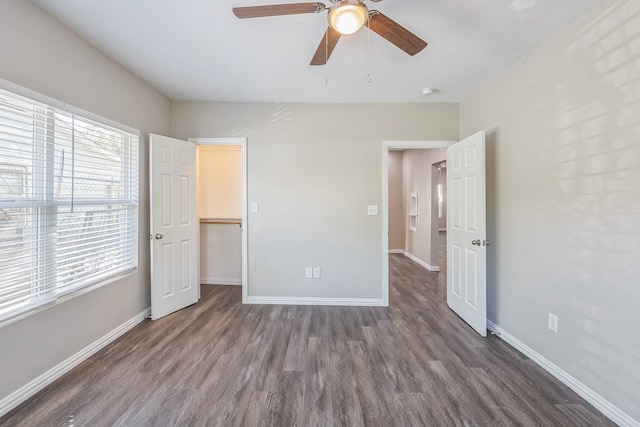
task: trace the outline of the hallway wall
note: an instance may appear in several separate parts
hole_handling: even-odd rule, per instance
[[[426,149],[422,150],[403,150],[403,197],[405,218],[407,218],[410,212],[409,200],[412,193],[418,194],[418,214],[415,231],[410,230],[408,218],[405,228],[405,249],[408,254],[422,262],[425,267],[432,271],[438,271],[438,239],[437,232],[439,222],[437,216],[437,195],[434,188],[435,169],[433,165],[446,159],[446,149]]]
[[[406,218],[404,205],[403,180],[403,151],[398,150],[396,151],[389,151],[389,158],[388,195],[389,225],[388,229],[389,235],[389,251],[404,251],[405,247],[406,235],[405,229],[406,225]]]

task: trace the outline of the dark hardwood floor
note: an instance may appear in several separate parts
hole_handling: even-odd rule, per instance
[[[190,425],[249,426],[602,426],[614,425],[594,408],[517,351],[494,336],[482,339],[447,308],[443,273],[431,273],[401,255],[390,256],[390,308],[241,305],[241,287],[203,285],[200,303],[156,321],[144,322],[2,418],[0,425],[49,426],[186,426]]]

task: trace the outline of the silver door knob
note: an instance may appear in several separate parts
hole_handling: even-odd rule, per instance
[[[490,245],[490,241],[486,240],[483,240],[483,246],[488,246]]]
[[[481,241],[478,239],[476,240],[472,240],[472,245],[476,245],[479,246],[481,245]]]
[[[155,239],[159,240],[163,238],[163,235],[159,233],[156,233],[155,235]]]

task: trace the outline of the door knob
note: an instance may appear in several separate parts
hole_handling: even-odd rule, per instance
[[[483,240],[483,246],[488,246],[490,245],[490,241],[486,240]]]
[[[156,233],[155,235],[155,239],[159,239],[158,240],[163,238],[163,235],[159,233]]]
[[[478,239],[476,240],[472,240],[472,245],[475,245],[480,246],[481,244],[480,240]]]

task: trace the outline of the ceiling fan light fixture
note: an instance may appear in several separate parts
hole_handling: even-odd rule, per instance
[[[365,5],[360,0],[343,0],[333,7],[331,9],[328,16],[330,26],[341,34],[346,35],[354,33],[362,27],[366,21],[368,16],[368,11]]]

